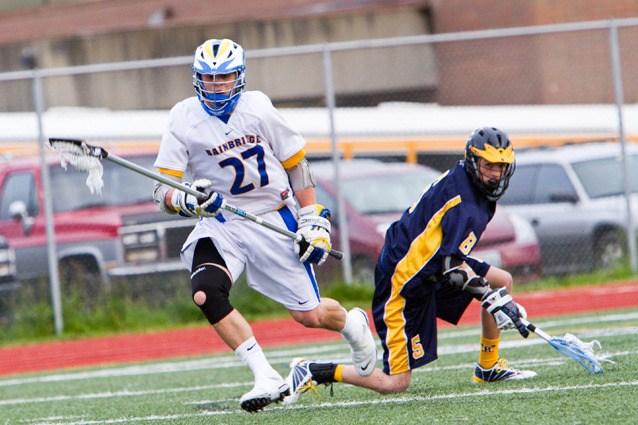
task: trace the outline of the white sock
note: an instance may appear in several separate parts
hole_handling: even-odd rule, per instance
[[[346,319],[344,328],[340,331],[346,341],[351,341],[356,337],[357,337],[359,333],[359,327],[354,325],[352,320],[349,320],[349,316],[346,312]]]
[[[270,365],[261,347],[253,336],[243,343],[235,350],[235,354],[241,359],[243,363],[249,367],[253,373],[256,381],[260,379],[277,378],[282,379],[278,372]]]

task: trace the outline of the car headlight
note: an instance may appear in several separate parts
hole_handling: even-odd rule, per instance
[[[156,230],[147,230],[145,231],[126,233],[121,235],[121,241],[123,246],[124,256],[124,261],[128,263],[136,263],[158,261],[160,257],[159,237]]]
[[[159,251],[156,246],[155,248],[141,249],[130,249],[125,252],[125,261],[129,263],[151,262],[159,260]]]
[[[6,276],[15,275],[16,271],[15,262],[15,254],[12,248],[7,247],[5,248],[0,248],[0,276]]]
[[[152,244],[156,244],[158,239],[157,233],[154,231],[145,231],[147,232],[131,233],[122,235],[122,242],[124,246],[147,245]]]
[[[12,250],[8,248],[0,248],[0,263],[11,262],[12,256]]]
[[[532,225],[528,221],[516,214],[510,214],[510,219],[512,223],[514,228],[516,241],[519,243],[536,243],[538,240],[536,233]]]

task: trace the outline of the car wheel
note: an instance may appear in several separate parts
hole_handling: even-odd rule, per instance
[[[368,259],[359,257],[352,260],[352,267],[353,281],[359,283],[365,283],[369,284],[374,285],[374,276],[375,264]]]
[[[608,230],[599,235],[594,246],[594,265],[596,269],[610,269],[619,265],[625,254],[625,250],[619,232],[614,230]]]

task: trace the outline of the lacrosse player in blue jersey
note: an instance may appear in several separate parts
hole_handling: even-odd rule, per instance
[[[312,265],[323,263],[331,249],[329,211],[315,201],[314,178],[305,156],[305,139],[287,124],[266,95],[257,91],[245,91],[245,61],[243,47],[228,39],[211,39],[196,48],[192,69],[196,95],[176,104],[171,110],[168,128],[164,134],[155,165],[160,173],[181,183],[186,174],[193,178],[192,186],[209,195],[203,201],[184,192],[159,183],[155,186],[154,199],[159,208],[168,213],[200,218],[184,245],[181,255],[185,267],[190,270],[193,300],[222,339],[253,372],[255,383],[253,388],[241,397],[240,406],[247,411],[257,411],[274,402],[281,401],[290,389],[283,377],[270,365],[245,319],[229,302],[229,292],[233,283],[245,269],[248,286],[283,305],[295,320],[307,327],[333,330],[341,333],[351,349],[354,366],[361,375],[371,374],[376,356],[376,347],[365,312],[355,308],[348,312],[335,300],[320,297]],[[287,237],[222,210],[223,199],[241,209],[302,236],[302,242],[296,243]],[[293,194],[301,208],[296,209]]]
[[[515,327],[525,339],[530,334],[519,318],[524,316],[524,309],[514,302],[510,294],[513,282],[510,273],[469,256],[494,214],[497,200],[503,195],[515,170],[515,158],[512,145],[506,133],[496,128],[484,127],[474,131],[466,142],[465,158],[425,189],[421,196],[387,231],[384,245],[375,270],[375,290],[372,307],[375,325],[383,348],[383,370],[377,369],[367,377],[358,376],[350,365],[309,361],[299,358],[293,359],[287,379],[292,392],[283,404],[294,403],[300,395],[319,384],[342,382],[371,389],[381,393],[394,393],[407,390],[413,370],[437,359],[437,317],[456,325],[473,298],[482,303],[482,330],[479,360],[471,380],[479,383],[531,378],[536,372],[517,370],[509,367],[498,351],[501,330]]]

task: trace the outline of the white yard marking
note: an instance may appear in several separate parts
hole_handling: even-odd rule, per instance
[[[609,388],[629,387],[638,386],[638,380],[633,381],[610,383],[567,386],[549,386],[541,388],[528,388],[497,390],[485,390],[481,391],[428,396],[392,397],[388,396],[362,401],[338,402],[328,402],[306,406],[301,405],[281,407],[277,406],[271,409],[295,410],[304,409],[329,409],[360,406],[386,404],[402,404],[414,402],[424,402],[447,399],[470,398],[492,396],[508,396],[518,394],[532,394],[552,392],[562,392],[590,390]],[[85,420],[77,421],[75,416],[67,421],[59,417],[37,419],[33,422],[37,425],[85,425],[114,424],[161,421],[224,415],[234,415],[244,412],[238,409],[226,411],[210,411],[193,414],[160,415],[111,419],[107,420]]]
[[[0,379],[0,387],[40,383],[59,382],[79,380],[164,373],[177,373],[196,370],[207,370],[234,367],[243,367],[242,363],[232,354],[225,356],[217,355],[213,358],[209,358],[180,361],[174,361],[128,366],[117,366],[104,369],[42,375],[33,377],[29,376]],[[347,348],[343,342],[337,342],[332,344],[325,344],[320,347],[309,346],[301,348],[278,350],[267,350],[269,358],[273,364],[288,364],[292,357],[309,356],[320,361],[323,353],[328,360],[350,362],[349,357],[337,358],[334,354],[349,356]],[[536,324],[546,330],[555,327],[571,326],[581,324],[592,324],[592,315],[573,319],[545,321],[540,321]],[[579,337],[590,337],[607,336],[638,333],[637,327],[607,329],[594,332],[578,333]],[[624,314],[610,314],[602,316],[594,315],[596,323],[611,322],[618,323],[638,319],[638,312]],[[447,329],[439,334],[439,339],[443,340],[471,335],[479,335],[479,327],[469,329],[462,327],[457,329]],[[443,345],[439,347],[439,355],[456,354],[476,351],[476,343],[451,346]],[[545,343],[541,339],[532,337],[527,339],[505,340],[500,343],[502,348],[515,348]]]
[[[131,376],[243,367],[240,361],[232,354],[199,359],[170,361],[66,373],[44,374],[6,379],[0,379],[0,387],[4,387],[33,384]],[[432,401],[444,399],[498,396],[512,394],[583,391],[605,388],[613,388],[638,386],[638,381],[568,386],[554,386],[499,390],[488,390],[471,391],[455,394],[444,394],[428,396],[408,396],[404,397],[376,396],[364,401],[316,403],[311,405],[275,406],[271,409],[327,409],[341,407]],[[0,400],[0,406],[27,405],[45,403],[97,399],[140,397],[157,394],[202,393],[221,388],[250,387],[253,382],[236,382],[222,384],[165,388],[153,390],[131,390],[109,391],[69,395],[60,394],[43,397],[28,397]],[[24,423],[39,425],[122,424],[179,420],[225,415],[242,414],[242,410],[232,408],[227,410],[210,410],[193,413],[116,418],[105,420],[93,420],[89,417],[77,416],[51,416],[20,421]],[[555,320],[537,323],[544,328],[560,327],[564,328],[581,324],[612,322],[608,328],[578,333],[581,337],[597,337],[638,334],[638,326],[622,326],[623,322],[637,320],[638,312],[628,314],[610,314],[602,316],[596,315],[565,320]],[[272,363],[287,364],[292,357],[306,355],[316,359],[320,354],[334,361],[341,355],[346,363],[350,361],[347,347],[341,341],[319,346],[311,346],[267,351]],[[451,339],[477,335],[480,329],[476,326],[442,330],[439,339],[443,340],[439,350],[439,356],[463,353],[477,352],[477,344],[454,344]],[[522,358],[515,361],[516,365],[552,367],[563,365],[571,360],[553,354],[549,348],[547,358]],[[500,345],[504,348],[518,348],[546,343],[539,338],[531,337],[527,339],[517,338],[506,338]],[[436,362],[414,372],[420,374],[453,370],[472,369],[472,362],[439,367]],[[236,399],[216,399],[185,403],[203,405],[222,402],[235,403]],[[638,349],[625,352],[611,353],[614,357],[637,354]]]
[[[60,395],[44,397],[19,398],[0,400],[0,406],[55,402],[64,401],[96,399],[135,397],[150,395],[206,391],[223,388],[233,388],[244,387],[248,388],[254,383],[247,381],[245,382],[239,382],[196,386],[167,388],[156,390],[139,390],[135,391],[127,390],[80,394],[78,395]],[[571,361],[561,356],[542,359],[520,359],[512,364],[521,365],[552,366],[559,366]],[[414,370],[416,374],[438,372],[448,370],[473,369],[474,363],[466,363],[449,366],[437,366],[435,362],[433,364]],[[632,351],[611,353],[614,358],[627,355],[635,355],[638,350]],[[476,347],[473,344],[470,352],[476,351]],[[638,328],[636,328],[634,333],[638,333]],[[540,343],[545,343],[541,339]]]

